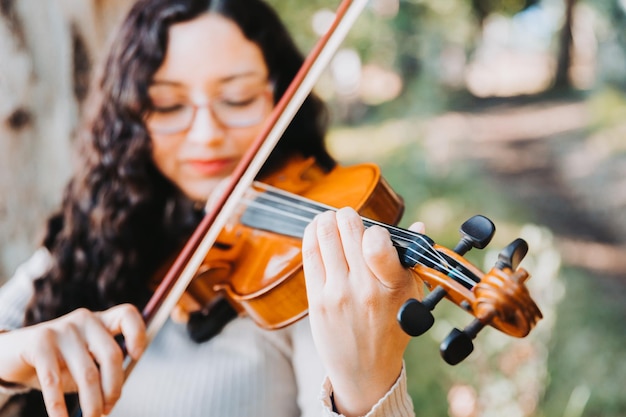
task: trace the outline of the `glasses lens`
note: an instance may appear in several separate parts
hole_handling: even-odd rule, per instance
[[[225,126],[233,128],[239,128],[255,126],[263,121],[266,115],[270,105],[271,95],[268,90],[263,92],[243,101],[239,101],[219,100],[214,102],[212,108],[214,117],[220,121]]]
[[[164,134],[170,134],[177,133],[186,129],[190,126],[194,116],[194,107],[186,103],[166,108],[156,108],[152,110],[147,118],[147,128],[155,133]]]
[[[182,103],[164,107],[154,106],[146,118],[146,125],[151,132],[159,134],[173,134],[182,132],[190,128],[198,111],[206,111],[207,106],[210,110],[213,118],[224,127],[231,128],[243,128],[258,125],[264,120],[272,105],[272,93],[270,88],[258,88],[259,93],[241,99],[217,98],[209,101],[208,105],[201,106],[188,103]]]

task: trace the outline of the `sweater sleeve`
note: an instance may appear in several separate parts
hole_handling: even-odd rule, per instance
[[[0,288],[0,330],[13,330],[22,327],[25,311],[28,304],[33,293],[33,283],[35,279],[39,277],[49,268],[51,260],[49,252],[42,248],[37,251],[24,263],[17,268],[13,277]]]
[[[310,327],[308,316],[289,327],[292,339],[292,364],[297,385],[297,400],[300,411],[300,417],[319,417],[323,413],[322,406],[319,400],[319,390],[325,376],[325,369],[315,347]]]
[[[411,398],[408,393],[407,386],[406,371],[403,363],[402,372],[392,387],[374,406],[364,417],[414,417],[415,414]],[[332,392],[332,387],[330,381],[326,378],[323,385],[321,395],[321,399],[323,406],[323,417],[336,417],[340,415],[333,411],[333,406],[331,398]]]
[[[9,331],[22,327],[25,311],[29,301],[33,293],[33,281],[44,273],[50,265],[50,255],[46,249],[40,249],[33,254],[27,261],[17,268],[13,277],[0,288],[0,331]],[[0,409],[4,406],[11,396],[28,391],[29,388],[13,384],[10,384],[0,380]]]

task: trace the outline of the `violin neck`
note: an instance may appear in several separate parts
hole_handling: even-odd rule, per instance
[[[271,186],[263,185],[264,192],[258,194],[253,198],[246,201],[247,205],[239,221],[244,225],[252,228],[301,239],[307,226],[317,215],[329,210],[336,211],[336,208],[287,192]],[[394,245],[400,248],[407,248],[411,241],[424,235],[363,217],[364,226],[368,228],[375,225],[381,226],[389,231]],[[433,241],[427,238],[431,243]]]
[[[246,207],[239,221],[246,227],[301,239],[308,224],[319,214],[329,210],[337,210],[335,208],[265,184],[257,185],[262,187],[263,192],[259,192],[246,200]],[[438,270],[454,279],[470,290],[480,279],[449,256],[437,250],[434,241],[426,235],[363,217],[363,225],[367,228],[377,225],[388,230],[393,244],[397,249],[401,263],[406,267],[410,268],[421,265]]]

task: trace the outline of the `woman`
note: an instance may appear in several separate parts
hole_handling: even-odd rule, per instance
[[[295,416],[333,415],[333,411],[347,415],[413,415],[401,360],[409,339],[395,322],[395,313],[406,299],[420,295],[419,283],[400,265],[387,233],[377,226],[364,231],[360,218],[351,208],[320,214],[306,229],[302,244],[310,318],[276,331],[261,330],[246,317],[236,317],[207,343],[193,343],[182,325],[170,320],[146,350],[144,327],[138,311],[150,297],[150,280],[163,260],[173,255],[199,222],[206,200],[214,197],[259,132],[261,126],[303,61],[275,13],[259,0],[140,0],[131,10],[120,31],[105,66],[93,117],[82,143],[79,168],[67,188],[60,212],[50,219],[44,246],[0,292],[0,329],[19,329],[0,334],[0,379],[7,395],[40,388],[49,416],[66,416],[64,393],[77,391],[83,415],[149,416],[169,415]],[[323,104],[311,94],[262,170],[270,174],[290,157],[313,157],[320,170],[329,171],[335,164],[323,145],[326,123]],[[122,355],[112,336],[122,333],[130,356],[141,359],[122,388]]]

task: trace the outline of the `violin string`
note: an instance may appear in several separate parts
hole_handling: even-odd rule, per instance
[[[248,206],[286,218],[302,222],[304,228],[316,215],[328,210],[337,211],[333,207],[312,201],[265,184],[254,183],[265,192],[252,191],[254,198],[244,201]],[[406,257],[417,264],[424,265],[424,259],[449,274],[448,275],[473,287],[477,282],[458,269],[451,267],[449,263],[441,253],[434,249],[422,234],[403,229],[368,219],[363,219],[366,226],[378,225],[387,229],[391,235],[395,244],[404,248],[407,252]],[[408,244],[412,243],[423,252],[419,252]],[[271,204],[273,201],[282,207],[280,208]],[[291,208],[291,210],[283,210],[281,208]]]
[[[363,219],[367,227],[375,224],[388,229],[391,235],[396,238],[393,242],[406,249],[408,253],[413,253],[419,257],[417,258],[406,255],[413,262],[421,264],[420,259],[425,259],[447,272],[450,276],[466,283],[472,287],[476,282],[457,269],[451,267],[445,258],[429,244],[425,237],[418,233],[388,225],[383,223],[368,219]],[[257,194],[258,198],[253,204],[258,208],[268,211],[270,210],[279,215],[285,217],[285,213],[277,208],[270,205],[259,204],[259,201],[273,201],[283,206],[287,206],[301,213],[305,211],[313,214],[310,218],[302,216],[290,215],[292,219],[297,217],[306,224],[311,221],[314,216],[326,210],[336,210],[335,208],[308,200],[264,184],[263,187],[267,192]],[[435,256],[437,260],[421,253],[410,247],[399,245],[400,241],[407,243],[413,243],[428,254]],[[414,239],[420,240],[416,241],[406,237],[403,235],[408,235]],[[426,242],[426,246],[421,244],[422,241]]]
[[[264,193],[258,193],[259,198],[252,204],[259,208],[272,211],[278,214],[285,215],[285,213],[277,208],[270,205],[259,204],[258,201],[267,200],[273,201],[284,206],[288,206],[299,212],[309,212],[311,217],[299,216],[292,213],[291,217],[296,218],[306,224],[310,223],[315,215],[319,214],[327,210],[337,211],[334,207],[311,201],[299,196],[295,196],[279,189],[269,189],[269,186],[264,185],[269,190]],[[414,242],[411,238],[417,238],[427,242],[428,246],[419,248],[427,250],[432,248],[421,234],[370,219],[362,218],[367,227],[374,225],[378,225],[387,229],[394,238],[396,243],[403,243],[410,244]],[[437,256],[442,263],[447,264],[445,258],[436,251],[432,253]],[[289,200],[294,200],[305,205],[290,202]],[[434,263],[434,260],[428,259]],[[403,248],[408,249],[405,245]]]
[[[393,238],[392,241],[403,248],[407,251],[406,257],[415,263],[426,266],[422,260],[426,260],[445,271],[450,276],[469,285],[471,289],[477,282],[469,277],[461,271],[451,267],[447,260],[436,250],[431,246],[423,235],[375,221],[367,219],[363,219],[365,223],[371,223],[367,227],[376,224],[389,230]],[[317,206],[309,200],[303,199],[302,201],[307,203],[308,207],[304,208],[300,205],[288,202],[280,195],[272,195],[273,191],[269,191],[264,193],[259,193],[259,197],[255,200],[246,200],[249,206],[272,213],[284,218],[288,218],[302,221],[305,225],[309,223],[315,215],[327,210],[337,211],[334,208],[320,204]],[[297,214],[286,212],[268,203],[262,203],[261,200],[272,200],[284,206],[286,205],[301,212],[307,212],[313,215],[310,218],[303,215],[299,216]],[[419,252],[410,246],[399,245],[402,243],[414,243],[419,249],[423,250],[426,254]],[[418,241],[412,240],[402,235],[409,235]],[[296,197],[287,194],[287,197],[296,200]],[[426,245],[421,244],[425,241]]]

